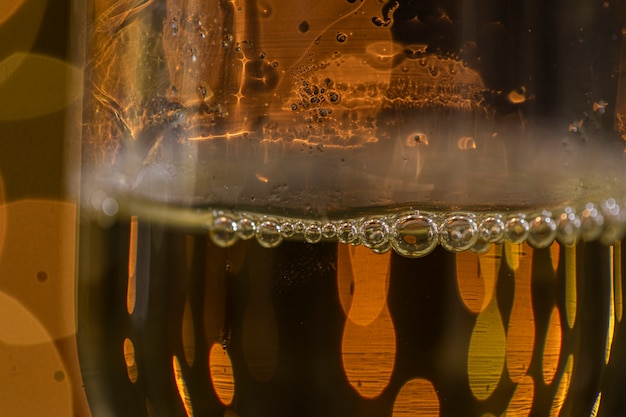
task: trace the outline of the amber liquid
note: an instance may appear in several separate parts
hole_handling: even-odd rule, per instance
[[[364,247],[327,242],[286,241],[274,249],[263,248],[255,240],[241,241],[229,248],[215,247],[204,230],[174,228],[139,216],[110,225],[83,224],[81,234],[78,337],[85,387],[95,416],[342,416],[616,416],[626,411],[621,388],[624,378],[624,347],[621,243],[608,247],[593,242],[566,247],[556,244],[538,251],[525,244],[496,244],[481,256],[470,252],[450,253],[439,247],[423,258],[409,260],[392,251],[378,255]]]

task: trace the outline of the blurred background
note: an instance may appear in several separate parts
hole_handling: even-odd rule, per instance
[[[69,150],[67,138],[76,137],[71,131],[80,125],[72,109],[79,95],[75,86],[80,75],[80,68],[72,62],[70,50],[71,30],[71,0],[0,0],[0,416],[12,417],[29,416],[89,416],[82,388],[76,352],[74,291],[75,267],[76,203],[66,188],[66,170],[74,153]]]

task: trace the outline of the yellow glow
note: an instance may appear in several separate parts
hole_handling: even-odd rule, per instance
[[[551,259],[553,271],[557,271],[558,266],[560,258],[560,254],[561,246],[556,240],[550,247]]]
[[[129,315],[133,313],[136,301],[136,273],[137,251],[138,227],[138,216],[131,216],[130,229],[128,272],[128,280],[126,304],[127,304],[127,311]]]
[[[555,395],[553,401],[552,407],[550,411],[550,417],[558,417],[568,392],[571,381],[571,375],[573,367],[573,355],[569,354],[568,358]]]
[[[176,356],[173,356],[172,361],[175,380],[179,395],[183,404],[187,417],[192,417],[194,416],[191,400],[182,371],[179,360]]]
[[[575,324],[577,312],[577,302],[576,257],[576,246],[566,246],[565,251],[565,283],[566,287],[565,292],[565,306],[567,322],[569,327],[573,328]]]
[[[7,207],[5,203],[4,183],[1,173],[0,176],[0,259],[2,255],[7,230]]]
[[[622,273],[622,268],[621,259],[622,255],[621,246],[621,241],[617,241],[614,245],[614,281],[615,299],[615,303],[616,317],[618,322],[622,322],[623,312],[623,300]]]
[[[134,346],[131,340],[126,337],[123,344],[124,357],[126,365],[128,377],[131,382],[134,383],[137,381],[138,375],[138,370],[137,365],[135,359],[135,351]]]
[[[220,344],[216,343],[211,346],[209,357],[209,368],[211,380],[215,391],[220,401],[226,406],[230,405],[234,396],[235,384],[230,357]]]
[[[381,255],[361,246],[340,245],[338,253],[338,262],[344,266],[339,268],[339,274],[350,270],[352,277],[339,277],[340,295],[342,283],[350,282],[353,289],[350,301],[343,300],[344,308],[348,308],[342,341],[342,362],[348,380],[354,389],[363,397],[370,398],[378,396],[388,384],[394,367],[396,349],[395,332],[386,302],[389,271],[390,254]],[[350,264],[348,269],[344,264]]]
[[[506,417],[527,417],[530,413],[534,398],[534,382],[531,376],[525,375],[516,388],[513,396],[505,413]]]
[[[349,308],[344,307],[348,312],[348,319],[361,326],[367,326],[375,320],[386,306],[386,302],[389,273],[390,252],[381,255],[375,254],[369,249],[363,246],[353,246],[341,245],[342,249],[339,261],[343,264],[349,261],[350,267],[350,274],[351,302],[346,302]],[[347,281],[346,276],[338,281],[343,284]],[[339,268],[340,273],[347,269]]]
[[[504,245],[504,248],[506,261],[510,268],[515,272],[519,266],[519,258],[521,254],[522,249],[522,245],[513,243],[506,241]]]
[[[440,405],[438,396],[434,386],[429,380],[419,379],[413,379],[405,383],[398,394],[394,403],[392,417],[412,417],[416,416],[423,417],[435,417],[440,415]]]
[[[610,246],[609,249],[610,253],[609,258],[609,267],[610,271],[609,278],[609,307],[607,329],[607,334],[605,344],[605,364],[609,363],[611,354],[615,329],[615,295],[614,280],[615,274],[614,261],[615,255],[614,250],[614,246]]]
[[[554,307],[549,321],[543,353],[543,376],[545,384],[547,385],[551,384],[555,376],[560,358],[561,344],[562,339],[560,314],[558,309]]]
[[[507,332],[506,349],[506,364],[511,380],[517,383],[524,377],[531,362],[535,339],[535,328],[531,286],[533,249],[524,243],[523,251],[518,251],[518,267],[514,274],[515,284],[514,300]]]
[[[479,400],[484,400],[492,394],[500,380],[504,369],[506,346],[506,336],[496,298],[493,298],[491,303],[478,317],[472,334],[468,356],[468,372],[470,387],[474,396]]]
[[[476,255],[469,251],[464,251],[456,254],[456,267],[457,283],[460,295],[467,309],[474,314],[478,314],[484,310],[491,301],[495,287],[496,279],[500,261],[502,245],[491,245],[487,253],[480,255]]]
[[[602,394],[600,391],[597,396],[591,411],[591,413],[589,417],[596,417],[598,413],[600,404],[601,402]]]
[[[184,307],[181,330],[182,332],[182,342],[184,355],[187,363],[191,368],[195,360],[195,337],[193,316],[189,299],[187,299]]]

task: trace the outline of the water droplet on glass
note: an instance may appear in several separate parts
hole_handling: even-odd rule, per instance
[[[391,230],[391,235],[390,242],[396,252],[404,256],[414,258],[425,256],[431,252],[436,246],[438,242],[437,233],[437,227],[435,223],[429,216],[415,213],[402,216],[397,219]]]
[[[521,243],[525,241],[528,237],[529,225],[525,218],[525,215],[521,214],[510,216],[507,220],[506,219],[504,233],[506,239],[513,243]]]
[[[584,209],[582,210],[580,215],[581,219],[581,230],[582,236],[585,241],[592,241],[598,239],[602,234],[604,227],[604,216],[593,203],[587,203]]]
[[[388,229],[386,224],[381,218],[373,218],[365,220],[361,225],[360,230],[361,241],[363,245],[371,249],[373,249],[381,247],[388,242]]]
[[[476,242],[470,249],[470,251],[476,254],[480,255],[488,252],[490,248],[491,244],[491,243],[484,240],[479,234],[479,237]]]
[[[356,227],[353,223],[349,221],[344,222],[340,223],[337,229],[337,238],[340,243],[348,244],[352,244],[354,245],[359,243],[358,231]]]
[[[246,217],[242,217],[237,223],[237,234],[242,240],[246,240],[250,239],[255,236],[256,230],[256,225],[253,219]]]
[[[571,245],[575,244],[580,234],[581,223],[580,219],[573,208],[566,207],[556,220],[557,225],[556,232],[556,237],[559,242],[564,245]]]
[[[467,250],[473,246],[478,238],[478,228],[472,216],[461,214],[453,214],[443,220],[439,228],[439,239],[442,246],[449,251],[456,252]]]
[[[551,245],[556,237],[557,224],[552,218],[550,213],[545,212],[529,218],[529,230],[527,239],[529,244],[535,248],[540,249],[545,248]]]
[[[259,225],[256,232],[256,237],[258,242],[262,247],[269,248],[273,248],[278,246],[282,242],[283,238],[280,227],[276,221],[270,220],[263,220]]]
[[[336,92],[332,91],[328,94],[328,99],[331,103],[335,104],[339,103],[340,99],[340,95]]]
[[[233,245],[238,240],[237,225],[232,217],[224,215],[217,215],[214,219],[210,228],[209,234],[212,242],[219,247],[228,247]]]
[[[311,223],[305,228],[304,233],[304,239],[309,243],[318,243],[322,238],[322,231],[321,226],[317,223]]]

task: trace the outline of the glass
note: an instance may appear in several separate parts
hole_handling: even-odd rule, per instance
[[[626,411],[621,386],[626,381],[621,240],[626,229],[624,35],[626,3],[622,1],[467,0],[413,1],[354,0],[310,1],[90,0],[85,4],[85,88],[83,112],[78,310],[78,342],[85,387],[94,416],[275,416],[614,416]]]

